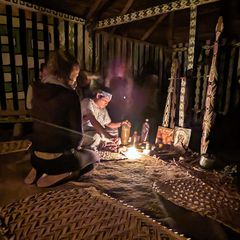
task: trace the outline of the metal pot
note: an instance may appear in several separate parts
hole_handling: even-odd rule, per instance
[[[214,155],[204,154],[202,155],[201,155],[199,164],[200,164],[201,167],[205,169],[211,169],[213,166],[216,160],[215,156]]]

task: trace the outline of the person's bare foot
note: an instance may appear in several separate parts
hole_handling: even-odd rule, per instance
[[[52,175],[44,174],[38,179],[37,184],[38,187],[49,187],[65,180],[69,180],[78,176],[79,172],[78,171],[76,172],[69,172],[56,175]]]
[[[35,168],[32,168],[26,177],[25,176],[24,183],[29,185],[34,183],[37,179],[37,172]]]

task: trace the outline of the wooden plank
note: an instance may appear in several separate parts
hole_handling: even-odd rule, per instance
[[[12,6],[7,6],[6,9],[7,19],[8,37],[9,50],[10,60],[11,78],[12,89],[13,99],[13,106],[16,111],[19,108],[18,97],[17,81],[16,74],[16,69],[15,50],[14,44],[13,29]]]
[[[24,116],[29,115],[29,114],[28,110],[22,109],[20,110],[15,110],[17,111],[9,110],[1,110],[0,113],[0,117],[15,116]]]
[[[125,5],[120,14],[121,15],[122,15],[126,14],[132,5],[135,0],[128,0]],[[111,34],[113,34],[117,28],[118,27],[114,27],[111,31]]]
[[[123,15],[110,18],[102,20],[97,22],[96,27],[96,29],[101,29],[113,26],[115,26],[131,22],[140,20],[170,12],[180,10],[187,9],[193,7],[195,7],[201,5],[221,1],[219,0],[189,0],[181,1],[183,0],[178,0],[168,3],[159,5],[142,10]]]
[[[158,19],[156,21],[152,26],[152,27],[147,30],[142,37],[141,40],[144,41],[149,37],[158,26],[167,16],[168,14],[167,12],[166,14],[160,15]]]
[[[91,19],[91,18],[102,1],[103,0],[95,0],[94,4],[93,4],[88,13],[86,17],[87,20]]]

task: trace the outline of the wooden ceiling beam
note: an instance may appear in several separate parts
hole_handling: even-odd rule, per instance
[[[87,20],[89,20],[93,15],[102,1],[103,0],[95,0],[94,4],[93,5],[89,11],[86,17]]]
[[[94,23],[98,21],[103,13],[104,12],[115,2],[111,0],[96,0],[94,6],[95,4],[95,9],[91,16],[87,19],[87,24],[86,24],[89,31],[92,32],[94,29],[95,31],[95,25]]]
[[[122,15],[126,14],[134,2],[136,0],[127,0],[126,4],[125,5],[120,14],[121,15]]]
[[[105,28],[119,25],[131,22],[140,20],[170,12],[180,10],[187,9],[191,7],[197,6],[210,3],[221,1],[222,0],[193,0],[195,1],[189,0],[181,1],[183,0],[177,0],[172,2],[164,4],[159,5],[142,10],[127,14],[110,18],[104,20],[98,21],[96,25],[96,29],[101,29]]]
[[[134,2],[136,0],[128,0],[125,5],[120,14],[121,15],[122,15],[126,14]],[[118,27],[114,27],[111,31],[111,34],[113,34],[117,28]]]
[[[104,2],[102,2],[101,6],[100,6],[98,11],[96,12],[96,16],[94,20],[95,20],[95,21],[100,19],[103,13],[114,4],[114,1],[112,0],[107,0]]]
[[[167,17],[168,13],[166,13],[164,14],[159,16],[159,17],[152,26],[152,27],[149,28],[144,34],[141,38],[142,41],[145,41],[153,32],[162,21]]]

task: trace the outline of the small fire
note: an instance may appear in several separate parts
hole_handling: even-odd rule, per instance
[[[127,151],[125,152],[124,153],[125,156],[129,159],[136,159],[140,157],[141,155],[140,154],[134,146],[133,147],[129,147]]]

